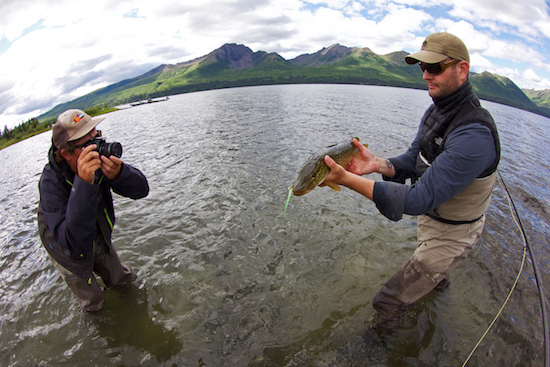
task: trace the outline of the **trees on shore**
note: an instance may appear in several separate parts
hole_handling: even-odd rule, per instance
[[[6,126],[4,128],[0,133],[0,149],[1,149],[25,139],[51,129],[56,120],[55,118],[54,118],[40,122],[35,116],[27,121],[11,129]],[[93,116],[117,110],[107,105],[102,106],[95,106],[85,110],[85,112],[91,116]]]

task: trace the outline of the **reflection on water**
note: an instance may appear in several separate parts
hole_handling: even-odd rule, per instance
[[[163,362],[170,359],[183,348],[177,339],[177,334],[172,330],[166,330],[163,326],[156,324],[149,314],[146,292],[132,285],[108,293],[106,300],[110,306],[96,313],[92,313],[88,315],[98,332],[100,338],[104,338],[106,342],[106,355],[114,362],[119,363],[123,362],[130,365],[143,365],[144,360],[151,360],[157,362]],[[134,358],[135,362],[129,362]]]
[[[98,365],[295,366],[326,365],[352,366],[455,365],[461,364],[493,318],[507,294],[519,268],[522,247],[502,188],[496,187],[481,244],[451,276],[452,285],[443,292],[433,292],[414,307],[392,339],[383,342],[365,334],[374,313],[370,302],[378,290],[414,251],[416,240],[415,218],[409,216],[394,224],[380,215],[372,203],[345,189],[340,193],[321,187],[304,196],[291,198],[286,215],[282,215],[288,186],[308,155],[322,147],[358,136],[379,156],[392,156],[402,152],[414,137],[419,119],[430,102],[427,92],[380,87],[332,85],[305,85],[240,88],[174,96],[168,101],[110,113],[100,127],[109,141],[120,141],[124,148],[123,159],[141,169],[148,177],[151,190],[147,198],[136,201],[115,196],[116,224],[112,238],[122,261],[133,268],[137,276],[133,286],[109,291],[103,311],[93,314],[80,313],[69,291],[50,264],[40,244],[36,226],[37,185],[51,140],[48,132],[0,151],[0,244],[0,365]],[[484,101],[499,124],[503,148],[501,171],[509,184],[532,241],[546,281],[549,269],[548,242],[550,195],[545,185],[549,177],[548,148],[550,119]],[[544,359],[538,294],[528,265],[509,304],[469,365],[540,365]],[[533,172],[531,161],[541,166]]]

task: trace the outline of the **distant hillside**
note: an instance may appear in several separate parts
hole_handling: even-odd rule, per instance
[[[406,64],[403,58],[408,54],[402,51],[379,56],[367,48],[349,47],[336,44],[312,54],[301,55],[291,60],[286,60],[278,54],[261,51],[254,52],[244,45],[226,44],[221,47],[200,58],[172,65],[161,65],[145,74],[113,84],[71,101],[59,105],[37,118],[42,121],[54,118],[68,108],[86,109],[95,106],[114,106],[146,99],[204,90],[258,85],[316,83],[358,84],[392,86],[422,89],[427,89],[420,69]],[[507,78],[488,73],[471,74],[471,81],[475,91],[481,98],[543,114],[550,116],[550,110],[546,111],[530,100],[512,81]]]
[[[540,108],[544,109],[549,112],[548,113],[550,116],[550,91],[549,89],[543,90],[539,90],[539,91],[531,89],[523,89],[522,91]]]
[[[518,87],[508,78],[486,72],[479,74],[472,73],[470,80],[477,95],[481,98],[519,108],[530,110],[532,111],[537,109],[537,105],[531,101],[519,87]]]

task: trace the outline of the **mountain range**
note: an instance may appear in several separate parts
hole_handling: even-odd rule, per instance
[[[337,44],[324,48],[313,54],[304,54],[290,60],[286,60],[278,54],[261,51],[254,52],[244,45],[226,44],[204,56],[193,60],[171,65],[163,64],[142,75],[116,83],[55,107],[37,118],[42,121],[54,118],[66,109],[73,108],[85,109],[102,105],[114,106],[147,99],[203,90],[260,85],[314,83],[358,84],[403,87],[419,89],[427,89],[420,68],[406,64],[404,58],[408,53],[401,51],[383,55],[376,54],[368,48],[348,47]],[[476,93],[480,98],[538,113],[550,117],[550,91],[523,91],[508,78],[485,72],[479,74],[471,72],[470,81]]]

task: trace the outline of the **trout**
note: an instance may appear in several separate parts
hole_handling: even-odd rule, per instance
[[[311,191],[324,181],[329,172],[329,167],[325,164],[324,158],[327,154],[337,163],[344,167],[351,161],[358,152],[358,149],[354,146],[352,141],[330,146],[312,155],[303,166],[298,175],[290,187],[294,195],[299,196],[303,195]],[[326,182],[328,186],[337,191],[341,191],[340,185],[330,182]],[[365,143],[364,147],[369,147]],[[358,137],[354,138],[359,141]]]

